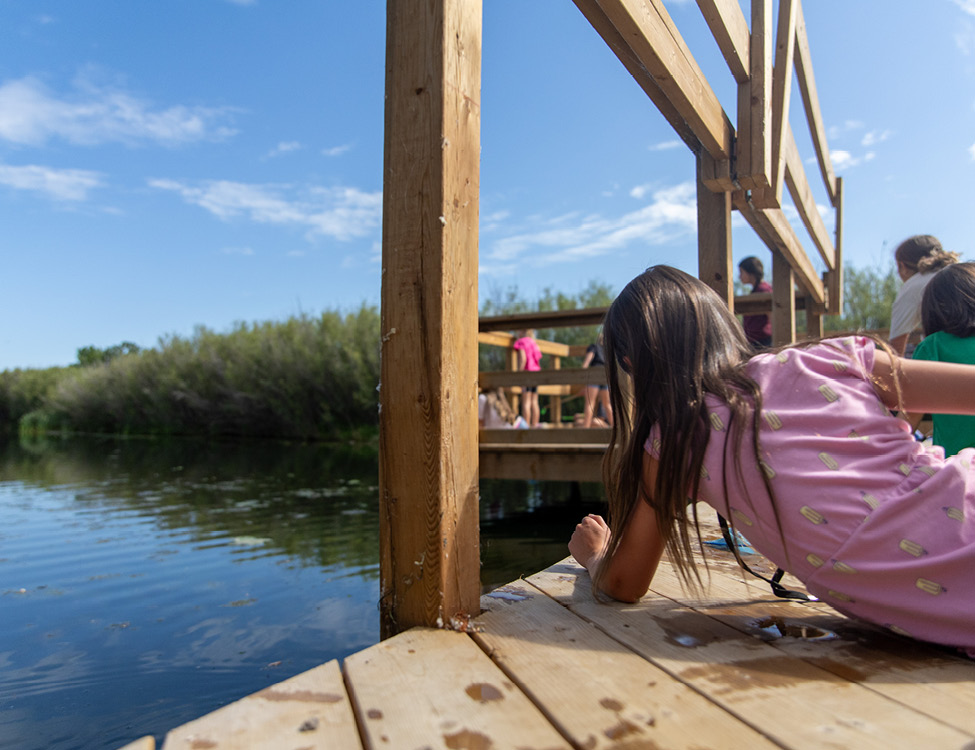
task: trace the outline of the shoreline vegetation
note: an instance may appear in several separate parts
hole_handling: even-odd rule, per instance
[[[363,304],[356,312],[327,311],[318,316],[303,314],[278,322],[237,323],[230,331],[221,334],[199,325],[190,337],[164,336],[155,348],[142,349],[128,341],[102,350],[89,345],[78,350],[78,363],[63,367],[0,371],[0,434],[31,436],[50,434],[98,434],[160,437],[269,438],[314,441],[377,442],[380,368],[380,315],[376,307]],[[826,319],[828,330],[879,328],[889,324],[889,310],[896,288],[893,268],[845,269],[846,316]],[[610,286],[593,280],[575,296],[544,289],[534,303],[520,297],[516,288],[492,289],[480,312],[481,316],[608,306],[614,297]],[[598,326],[537,330],[538,337],[570,345],[588,345],[596,339]],[[480,370],[504,370],[503,351],[481,345]],[[578,406],[569,402],[566,417]],[[562,366],[579,366],[581,359]]]

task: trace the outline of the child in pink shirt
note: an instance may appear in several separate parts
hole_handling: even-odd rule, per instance
[[[755,355],[723,300],[702,282],[676,269],[654,266],[629,284],[609,309],[603,329],[616,425],[608,454],[615,458],[607,490],[612,528],[597,515],[584,518],[571,538],[569,551],[592,573],[595,586],[613,597],[633,602],[645,594],[665,547],[685,577],[693,581],[687,499],[708,502],[763,555],[803,580],[808,590],[840,611],[914,638],[957,647],[975,657],[975,449],[967,448],[946,459],[942,449],[915,442],[910,427],[890,410],[975,414],[975,366],[904,360],[868,337],[851,337],[800,345]]]
[[[521,335],[514,343],[513,347],[518,356],[518,369],[528,371],[539,371],[542,354],[534,337],[535,330],[520,331]],[[537,427],[540,420],[540,413],[537,390],[537,386],[527,386],[523,389],[522,408],[522,416],[530,427]]]

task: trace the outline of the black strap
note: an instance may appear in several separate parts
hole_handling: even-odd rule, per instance
[[[774,595],[780,598],[807,601],[819,601],[816,597],[805,593],[787,588],[780,583],[786,571],[781,568],[777,568],[773,576],[769,578],[752,570],[741,557],[737,540],[732,533],[727,521],[722,515],[718,514],[719,523],[724,541],[740,566],[747,572],[769,584]]]

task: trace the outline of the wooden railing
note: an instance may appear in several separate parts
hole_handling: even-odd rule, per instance
[[[435,625],[457,614],[479,610],[477,503],[478,454],[475,398],[480,157],[482,0],[388,0],[383,208],[382,385],[380,397],[381,611],[384,636],[416,624]],[[814,79],[800,0],[779,0],[778,21],[773,30],[773,0],[751,0],[748,20],[737,0],[697,0],[737,86],[737,113],[729,118],[660,0],[573,0],[696,157],[699,276],[733,308],[735,273],[731,242],[731,212],[738,209],[771,252],[773,341],[781,344],[795,339],[797,295],[803,299],[809,334],[822,331],[822,315],[842,310],[842,180],[833,175]],[[834,242],[819,217],[788,116],[794,70],[817,162],[836,221]],[[821,279],[783,209],[785,187],[827,271]]]

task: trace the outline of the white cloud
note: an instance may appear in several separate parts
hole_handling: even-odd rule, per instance
[[[545,221],[539,228],[502,238],[486,245],[481,271],[487,274],[503,274],[522,264],[539,267],[603,256],[636,241],[646,244],[661,244],[694,234],[697,224],[696,187],[691,181],[668,188],[658,190],[652,194],[650,203],[641,209],[617,217],[571,214]]]
[[[354,188],[316,188],[298,189],[288,185],[257,185],[228,181],[209,181],[196,185],[163,179],[149,180],[150,187],[176,192],[188,203],[199,206],[223,220],[243,218],[259,223],[286,225],[305,228],[311,236],[322,235],[344,240],[370,233],[381,220],[382,192],[367,193]]]
[[[975,16],[975,0],[953,0],[955,4],[959,6],[965,13]]]
[[[302,143],[295,141],[289,141],[287,142],[279,142],[267,155],[267,157],[272,158],[288,153],[302,149]]]
[[[828,138],[831,140],[838,138],[847,133],[863,129],[866,125],[862,122],[857,120],[847,120],[840,126],[832,126],[828,128]]]
[[[228,118],[232,111],[227,108],[188,107],[179,105],[161,109],[121,91],[79,81],[71,95],[58,96],[32,76],[0,83],[0,139],[21,145],[38,146],[52,139],[62,139],[75,144],[91,145],[109,142],[135,143],[145,141],[174,145],[191,142],[226,138],[236,132],[220,123]]]
[[[352,148],[351,144],[343,144],[335,147],[323,149],[321,153],[326,156],[331,157],[339,156],[347,152]]]
[[[649,151],[663,151],[676,149],[682,146],[682,142],[678,140],[670,140],[649,146]]]
[[[885,141],[893,134],[890,130],[879,131],[875,130],[865,134],[861,141],[861,145],[865,147],[869,147]]]
[[[68,169],[55,169],[36,165],[20,166],[9,166],[0,164],[0,184],[16,189],[40,192],[55,200],[66,201],[85,201],[90,190],[102,186],[103,182],[100,174],[92,171]]]
[[[973,144],[973,145],[969,147],[968,151],[972,159],[975,160],[975,144]]]

